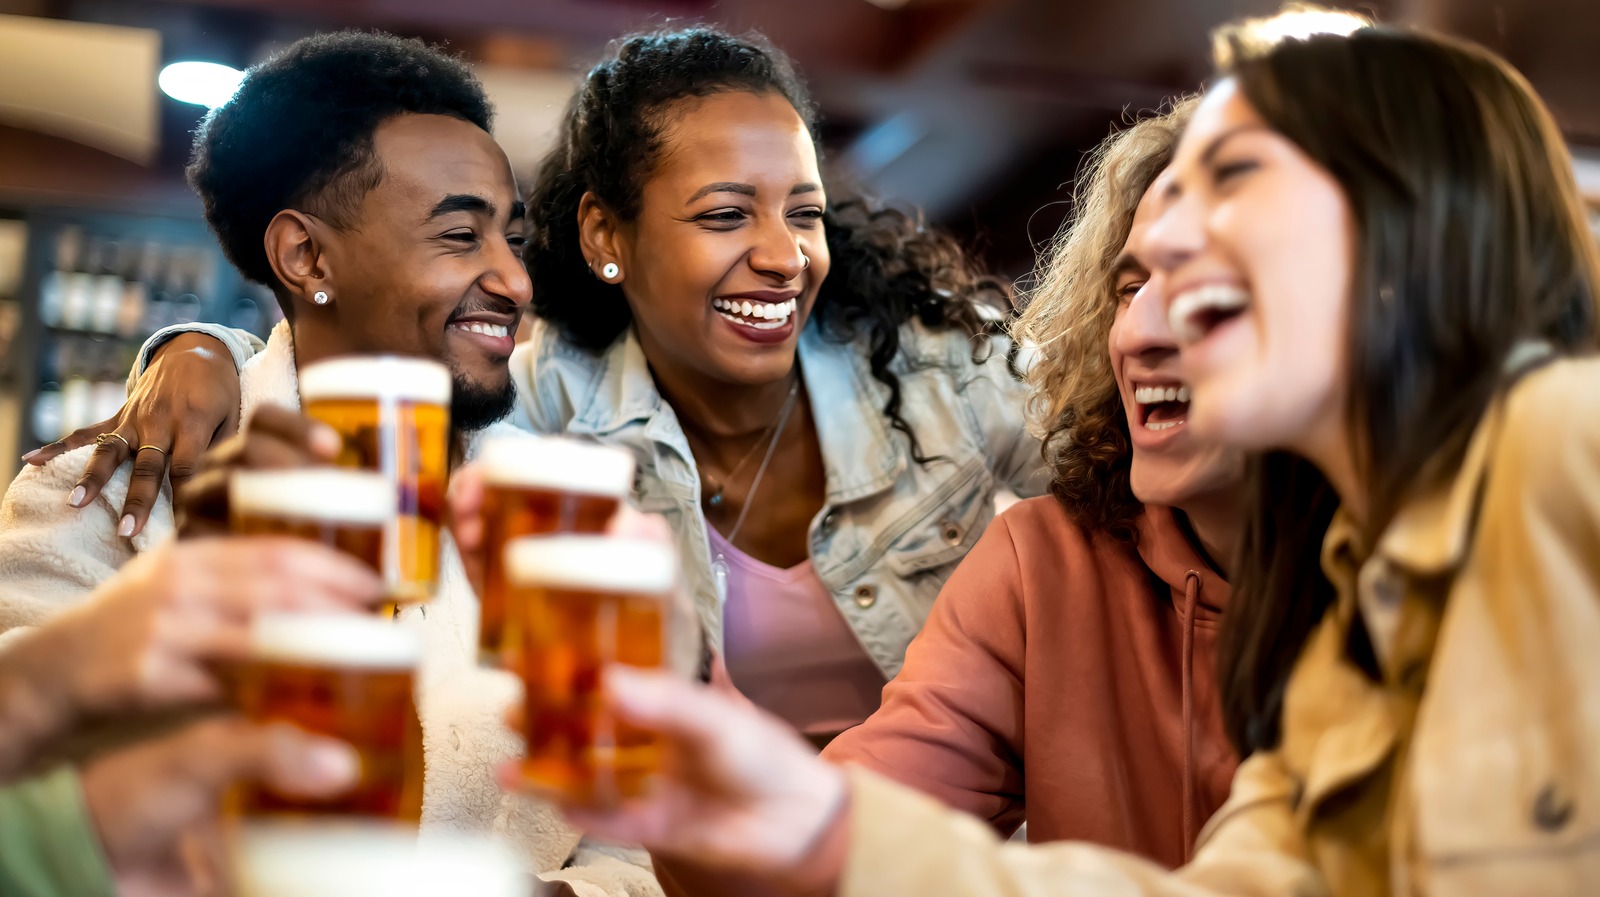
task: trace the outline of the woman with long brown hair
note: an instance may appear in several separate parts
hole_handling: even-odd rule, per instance
[[[1247,752],[1228,802],[1209,823],[1194,861],[1174,874],[1116,852],[1079,845],[1008,848],[982,827],[867,773],[844,774],[812,759],[769,721],[674,680],[617,669],[610,680],[612,700],[629,718],[669,734],[689,760],[649,800],[612,813],[575,809],[586,830],[643,841],[663,852],[760,873],[799,892],[989,894],[1589,894],[1600,877],[1600,653],[1600,379],[1597,259],[1558,129],[1531,89],[1506,63],[1481,48],[1424,34],[1372,28],[1263,45],[1250,29],[1225,32],[1219,59],[1225,76],[1196,111],[1160,193],[1164,211],[1146,238],[1193,389],[1190,424],[1199,435],[1265,454],[1253,469],[1252,493],[1264,504],[1300,495],[1305,505],[1283,519],[1259,508],[1252,515],[1222,671],[1230,729]]]

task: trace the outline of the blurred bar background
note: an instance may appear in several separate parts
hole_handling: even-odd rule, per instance
[[[925,210],[930,222],[955,232],[998,272],[1025,279],[1036,251],[1063,222],[1080,157],[1130,113],[1155,107],[1167,96],[1196,89],[1209,72],[1207,30],[1233,16],[1275,12],[1276,0],[451,0],[209,0],[203,3],[126,0],[0,0],[0,474],[10,481],[20,453],[113,413],[123,399],[123,379],[139,343],[154,329],[180,320],[211,319],[265,334],[279,316],[270,293],[242,281],[216,250],[181,175],[191,132],[206,108],[163,94],[157,77],[172,62],[209,62],[242,69],[307,33],[341,27],[376,28],[446,44],[473,62],[498,107],[497,136],[524,176],[546,150],[575,79],[609,39],[635,29],[675,22],[760,30],[796,59],[823,109],[821,132],[831,176]],[[1575,149],[1578,178],[1594,209],[1600,209],[1600,12],[1592,0],[1371,0],[1343,4],[1391,23],[1423,25],[1475,39],[1504,54],[1525,73],[1552,106]]]

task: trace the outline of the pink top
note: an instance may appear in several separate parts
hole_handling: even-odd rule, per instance
[[[885,678],[852,633],[809,560],[785,570],[761,562],[733,548],[719,532],[707,526],[713,559],[721,552],[728,566],[727,597],[724,609],[724,667],[734,686],[754,703],[784,719],[803,734],[828,737],[863,722],[879,705]],[[713,670],[713,682],[723,673]]]

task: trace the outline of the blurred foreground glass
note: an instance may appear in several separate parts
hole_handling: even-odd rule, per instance
[[[533,787],[576,801],[604,806],[642,793],[661,762],[661,746],[656,735],[621,722],[605,707],[601,687],[602,669],[614,663],[655,669],[664,666],[672,592],[677,578],[676,555],[669,545],[600,536],[560,535],[512,540],[506,550],[506,566],[518,614],[516,667],[524,680],[527,738],[523,775]]]
[[[419,840],[416,833],[390,827],[329,825],[291,826],[256,824],[241,827],[232,834],[230,856],[234,897],[441,897],[454,894],[475,897],[530,897],[545,890],[521,870],[514,854],[497,842],[464,834],[440,832]]]
[[[451,383],[448,368],[430,360],[388,356],[337,358],[308,366],[300,374],[300,393],[306,414],[333,427],[344,439],[338,465],[379,471],[389,479],[398,497],[397,514],[386,529],[382,572],[395,600],[402,603],[426,602],[432,595],[438,578],[441,525],[444,519],[449,461],[449,410]]]
[[[229,479],[231,530],[238,535],[284,535],[313,541],[350,553],[380,574],[384,531],[396,513],[397,497],[387,478],[377,473],[339,469],[293,469],[287,470],[238,471]]]
[[[506,577],[505,548],[515,538],[560,533],[601,534],[633,485],[634,458],[624,450],[557,438],[506,436],[486,440],[480,459],[484,472],[484,587],[480,602],[479,655],[486,663],[495,661],[516,638],[506,627],[518,617],[511,607],[511,590]]]
[[[361,770],[357,783],[344,793],[322,800],[279,793],[259,784],[241,784],[231,797],[229,810],[240,816],[371,817],[414,823],[421,819],[423,768],[421,729],[415,701],[415,678],[421,649],[417,632],[392,621],[359,614],[323,613],[277,613],[260,615],[251,626],[251,659],[230,667],[226,674],[231,701],[246,717],[258,722],[288,722],[302,729],[344,740],[359,754]]]

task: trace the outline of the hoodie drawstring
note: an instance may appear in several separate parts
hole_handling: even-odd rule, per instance
[[[1193,858],[1198,810],[1196,796],[1196,775],[1194,755],[1193,680],[1194,626],[1201,581],[1198,571],[1191,570],[1186,573],[1184,616],[1184,626],[1181,645],[1181,693],[1183,734],[1182,817],[1182,831],[1185,862]]]

